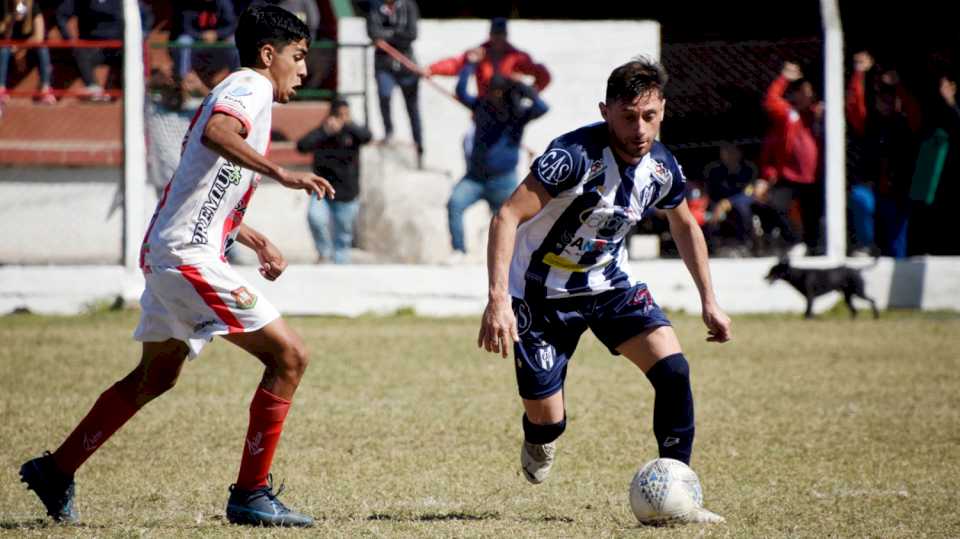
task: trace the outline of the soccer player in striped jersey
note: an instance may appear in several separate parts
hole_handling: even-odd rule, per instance
[[[632,226],[654,208],[664,210],[679,252],[699,291],[709,341],[726,342],[731,338],[730,321],[717,304],[711,281],[705,239],[684,198],[685,178],[674,156],[656,139],[664,115],[666,72],[658,63],[640,57],[615,69],[608,79],[605,101],[598,106],[604,120],[560,136],[532,164],[529,174],[491,221],[488,249],[489,296],[478,337],[478,345],[506,358],[512,344],[520,397],[524,405],[521,466],[526,478],[535,485],[546,479],[555,458],[556,440],[567,427],[563,389],[567,368],[581,334],[589,327],[613,354],[623,355],[643,371],[655,390],[653,428],[661,457],[690,462],[694,433],[694,414],[688,364],[668,319],[656,304],[647,286],[631,275],[624,243]],[[705,510],[689,517],[691,521],[717,522],[722,518]]]
[[[26,462],[20,469],[21,479],[39,496],[51,518],[65,523],[78,520],[74,502],[74,473],[91,455],[146,404],[173,387],[187,358],[195,358],[207,342],[217,334],[255,356],[266,368],[250,405],[250,419],[237,482],[231,486],[226,512],[228,521],[238,524],[291,526],[311,526],[312,518],[285,507],[274,493],[269,471],[291,401],[308,363],[303,341],[263,296],[228,264],[224,253],[235,240],[257,252],[263,278],[277,280],[288,264],[278,249],[262,234],[241,222],[261,175],[268,175],[287,188],[304,190],[312,196],[333,196],[333,190],[328,181],[311,173],[287,171],[265,157],[269,144],[273,102],[287,103],[307,73],[305,61],[310,30],[296,16],[276,6],[251,7],[240,18],[235,37],[243,68],[232,73],[212,90],[196,114],[184,140],[180,164],[165,189],[147,231],[141,251],[141,265],[146,285],[141,299],[142,316],[133,338],[143,342],[139,366],[104,392],[84,418],[55,452]]]

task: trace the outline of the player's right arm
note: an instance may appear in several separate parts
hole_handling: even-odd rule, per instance
[[[310,172],[300,172],[288,171],[257,152],[245,140],[246,128],[240,120],[229,114],[214,111],[204,128],[202,138],[203,145],[230,161],[255,172],[273,178],[286,188],[301,189],[320,198],[324,197],[333,198],[335,191],[327,180]]]
[[[514,251],[517,227],[537,214],[552,199],[541,182],[532,175],[528,175],[492,219],[489,231],[487,260],[488,278],[488,303],[484,311],[478,338],[478,347],[482,347],[491,353],[499,353],[506,359],[513,342],[519,341],[519,335],[508,289],[509,267]]]

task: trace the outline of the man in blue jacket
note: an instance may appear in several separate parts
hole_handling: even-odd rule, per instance
[[[465,176],[455,186],[448,202],[448,220],[455,260],[461,258],[465,253],[463,226],[463,217],[465,210],[481,199],[486,200],[492,212],[496,213],[518,184],[516,170],[519,160],[522,135],[527,123],[545,114],[549,108],[541,99],[535,88],[497,74],[490,82],[489,90],[481,97],[470,95],[467,88],[470,77],[474,74],[478,59],[475,54],[468,54],[467,61],[460,72],[456,90],[458,99],[473,111],[474,125],[472,140],[465,145],[467,157],[467,170]]]

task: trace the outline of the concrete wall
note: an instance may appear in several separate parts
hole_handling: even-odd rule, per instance
[[[255,267],[241,266],[239,271],[285,314],[329,314],[353,316],[365,313],[390,313],[402,308],[411,308],[423,315],[480,315],[486,299],[486,271],[481,264],[453,267],[422,265],[386,265],[338,266],[294,265],[276,282],[267,282],[258,275]],[[0,266],[0,315],[22,307],[34,312],[72,314],[93,306],[109,304],[118,296],[135,305],[144,283],[138,272],[127,273],[120,266]],[[860,259],[848,261],[851,266],[863,267],[868,294],[875,298],[881,308],[894,307],[960,311],[960,258],[919,258],[898,262],[885,258],[872,267],[872,261]],[[772,259],[716,259],[710,265],[721,307],[732,313],[802,312],[806,304],[799,294],[782,281],[769,286],[762,278],[776,261]],[[669,309],[699,312],[699,298],[688,273],[680,260],[633,261],[636,276],[650,285],[655,301]],[[833,306],[840,298],[834,293],[816,300],[815,311],[821,312]]]

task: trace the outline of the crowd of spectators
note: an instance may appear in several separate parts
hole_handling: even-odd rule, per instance
[[[853,53],[845,106],[848,135],[848,205],[849,255],[902,257],[925,253],[948,254],[960,251],[957,240],[931,241],[931,232],[949,222],[949,195],[956,189],[957,143],[960,138],[960,109],[957,105],[955,76],[944,71],[930,90],[936,99],[918,99],[916,84],[905,84],[895,64],[876,60],[869,50]],[[451,195],[448,209],[451,239],[454,252],[464,252],[461,221],[464,208],[484,198],[494,210],[518,182],[515,172],[524,125],[548,110],[538,94],[551,83],[550,70],[508,42],[507,18],[493,18],[487,40],[464,52],[417,69],[413,44],[418,36],[419,9],[415,0],[374,0],[367,6],[367,31],[374,48],[374,71],[385,144],[394,134],[390,103],[393,90],[399,87],[406,106],[418,164],[422,167],[424,150],[418,95],[422,77],[458,76],[457,98],[473,112],[474,123],[465,146],[468,170]],[[769,86],[760,104],[769,120],[761,149],[747,157],[741,147],[726,142],[716,147],[715,161],[690,176],[689,200],[715,255],[824,254],[824,153],[823,106],[814,83],[797,63],[787,60]],[[233,38],[239,12],[251,3],[275,3],[300,16],[318,39],[321,17],[316,0],[174,0],[169,3],[168,35],[171,85],[180,96],[201,95],[238,64]],[[12,60],[34,59],[39,79],[32,99],[39,104],[55,104],[58,98],[51,86],[53,64],[47,47],[32,45],[19,50],[14,41],[43,43],[53,27],[64,40],[119,41],[123,39],[122,0],[62,0],[44,13],[39,0],[0,0],[0,81],[0,106],[9,99],[7,80]],[[357,149],[370,140],[369,130],[352,122],[345,102],[335,101],[330,119],[297,144],[300,151],[313,153],[316,171],[343,177],[348,195],[322,208],[312,205],[310,222],[320,258],[341,262],[348,259],[343,243],[352,241],[347,221],[356,215]],[[116,93],[122,68],[122,48],[78,45],[72,52],[83,87],[80,98],[106,102]],[[140,1],[144,31],[153,28],[152,4]],[[466,93],[467,79],[475,81],[477,95]],[[106,65],[106,77],[96,67]],[[336,171],[327,165],[342,163]],[[335,233],[328,233],[331,218]]]

